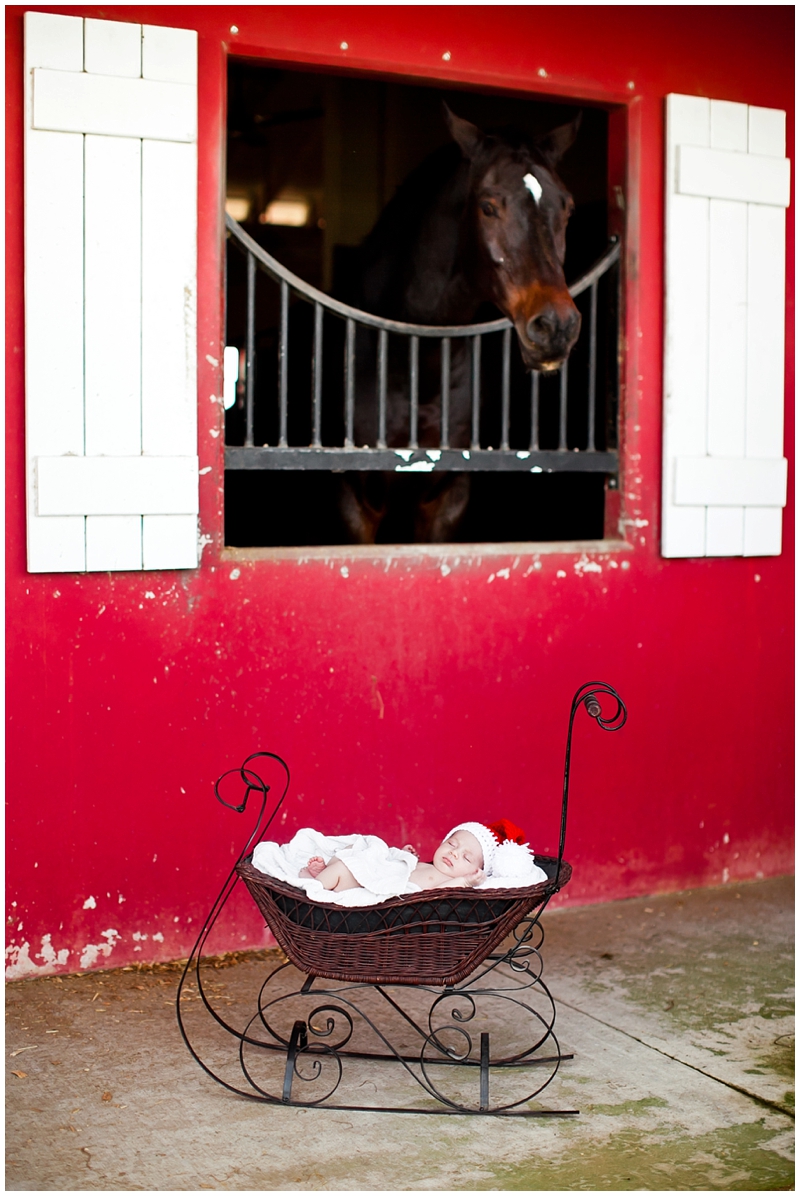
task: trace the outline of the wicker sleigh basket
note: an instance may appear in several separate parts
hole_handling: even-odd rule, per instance
[[[281,948],[296,967],[307,974],[352,983],[452,986],[468,977],[521,921],[570,880],[571,865],[552,857],[536,857],[536,862],[547,874],[548,880],[531,886],[513,888],[433,890],[392,898],[375,905],[351,907],[313,901],[302,890],[258,871],[247,857],[235,869],[252,896]]]

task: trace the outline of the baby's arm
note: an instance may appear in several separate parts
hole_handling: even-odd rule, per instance
[[[485,878],[485,873],[479,869],[469,875],[461,877],[454,877],[445,875],[435,868],[433,864],[419,864],[409,878],[423,890],[457,887],[474,887],[480,884]]]
[[[481,870],[477,870],[475,873],[465,877],[449,878],[445,877],[442,882],[433,887],[476,887],[482,883],[485,878],[485,873]]]

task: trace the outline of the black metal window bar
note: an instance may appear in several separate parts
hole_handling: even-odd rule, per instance
[[[569,361],[557,371],[558,394],[557,447],[540,447],[540,393],[552,380],[535,371],[530,374],[530,440],[525,447],[512,447],[510,434],[512,326],[507,318],[463,326],[418,325],[381,317],[343,303],[302,280],[261,247],[230,215],[225,215],[229,238],[246,258],[246,332],[243,358],[244,444],[225,444],[225,469],[348,470],[410,470],[554,472],[589,472],[615,475],[619,466],[616,445],[616,393],[605,395],[606,427],[598,427],[598,384],[616,391],[618,285],[619,241],[613,237],[609,249],[569,290],[574,299],[589,292],[579,343],[588,340],[585,419],[581,445],[568,445]],[[256,422],[256,277],[259,269],[279,285],[279,316],[277,334],[277,444],[255,444]],[[289,440],[290,393],[289,388],[290,298],[292,293],[313,307],[311,363],[310,445],[295,446]],[[323,443],[323,318],[326,312],[344,321],[343,444],[332,446]],[[377,331],[375,386],[377,402],[377,435],[374,447],[354,444],[357,329]],[[387,447],[387,370],[390,334],[408,338],[408,374],[409,436],[407,447]],[[420,339],[440,340],[441,433],[438,449],[419,447]],[[450,446],[451,343],[459,339],[469,340],[470,367],[471,437],[469,448]],[[499,446],[481,446],[482,347],[485,336],[501,333]],[[602,377],[598,359],[599,288],[606,278],[616,280],[611,351],[614,379],[609,383],[608,367]]]

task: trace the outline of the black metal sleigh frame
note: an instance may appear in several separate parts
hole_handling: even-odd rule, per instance
[[[567,738],[558,857],[536,856],[548,880],[524,888],[432,890],[358,908],[311,901],[302,890],[259,872],[250,862],[253,847],[265,834],[282,805],[289,786],[289,769],[275,753],[257,752],[221,777],[214,789],[219,801],[239,813],[244,812],[251,793],[261,794],[257,822],[203,925],[178,985],[177,1016],[184,1042],[202,1069],[229,1091],[261,1103],[360,1111],[541,1117],[577,1114],[578,1110],[531,1108],[530,1103],[552,1082],[562,1061],[573,1057],[562,1052],[554,1031],[556,1005],[543,979],[541,916],[553,895],[570,880],[571,867],[564,861],[573,723],[582,706],[603,730],[621,730],[628,713],[617,691],[602,682],[581,685],[572,701]],[[247,886],[289,962],[276,965],[261,984],[254,1011],[243,1028],[235,1028],[211,1002],[200,971],[207,939],[239,880]],[[235,1043],[235,1055],[218,1062],[218,1048],[204,1046],[205,1060],[190,1038],[185,1015],[190,974],[206,1012]],[[357,1103],[365,1085],[377,1089],[381,1076],[371,1065],[398,1063],[412,1093],[407,1104]],[[285,770],[285,787],[267,818],[268,786],[254,763],[266,757]],[[237,775],[245,789],[237,806],[220,796],[221,781]],[[215,1067],[229,1071],[235,1062],[248,1087],[217,1073]],[[601,700],[605,695],[617,703],[610,717],[603,717]],[[298,988],[295,967],[305,976]],[[508,1090],[496,1095],[501,1082]]]

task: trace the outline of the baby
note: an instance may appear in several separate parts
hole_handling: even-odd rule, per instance
[[[311,828],[301,828],[286,845],[265,840],[255,845],[251,862],[257,870],[305,889],[310,898],[346,905],[364,905],[426,890],[475,887],[505,888],[546,882],[547,874],[539,867],[522,831],[506,818],[490,823],[467,821],[454,826],[437,849],[431,862],[420,862],[417,851],[409,845],[402,848],[392,847],[376,835],[354,834],[327,836]]]
[[[442,842],[435,852],[431,863],[418,862],[408,879],[421,890],[455,887],[473,887],[480,884],[485,878],[484,865],[484,851],[476,834],[462,826],[454,829]],[[317,879],[325,889],[339,891],[362,887],[342,860],[334,856],[327,865],[322,856],[313,856],[299,873],[300,877]],[[401,849],[416,856],[417,852],[412,846],[406,845]]]
[[[408,879],[422,889],[469,889],[483,880],[483,851],[475,836],[468,830],[454,830],[434,851],[432,864],[417,864]],[[300,868],[300,877],[313,877],[326,889],[333,889],[339,892],[349,889],[361,889],[361,885],[345,863],[336,856],[326,865],[321,855],[313,855],[304,868]],[[402,850],[417,855],[408,842]]]

